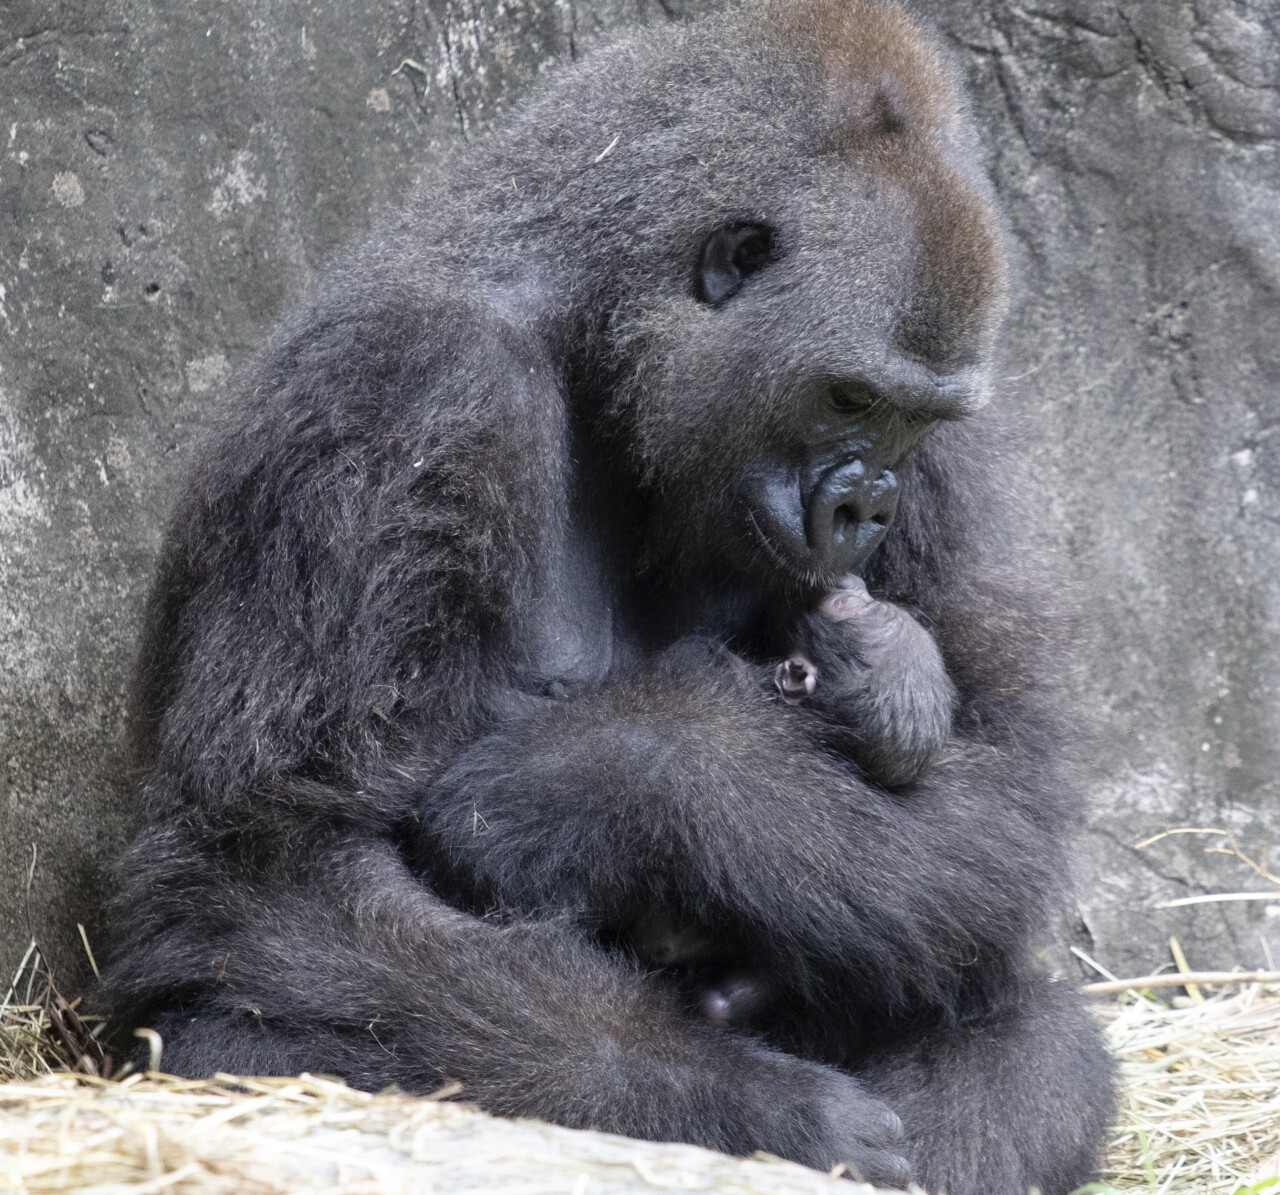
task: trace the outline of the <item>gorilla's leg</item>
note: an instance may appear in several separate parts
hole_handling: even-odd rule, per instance
[[[1112,1065],[1098,1026],[1075,993],[1062,984],[1031,980],[1005,1012],[911,1036],[906,1042],[880,1051],[858,1072],[870,1088],[898,1110],[906,1124],[915,1180],[928,1190],[958,1195],[1024,1195],[1032,1187],[1050,1195],[1065,1195],[1092,1179],[1098,1159],[1094,1153],[1113,1111]]]
[[[884,1185],[906,1181],[906,1162],[892,1150],[902,1131],[897,1117],[853,1077],[719,1031],[685,1014],[676,996],[564,926],[546,922],[501,926],[453,910],[416,882],[386,843],[352,841],[294,860],[289,874],[209,888],[194,856],[186,868],[152,869],[145,881],[154,893],[147,924],[131,926],[134,945],[105,979],[116,1004],[132,1023],[152,1023],[164,1040],[163,1068],[192,1078],[229,1070],[253,1074],[319,1071],[374,1091],[393,1083],[421,1093],[456,1079],[464,1097],[497,1114],[530,1116],[649,1139],[688,1142],[739,1155],[762,1149],[823,1169],[844,1162]],[[188,915],[193,900],[210,914],[198,929]],[[139,846],[155,860],[166,848],[154,839]]]

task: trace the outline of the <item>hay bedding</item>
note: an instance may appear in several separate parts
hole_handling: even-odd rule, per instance
[[[1101,1010],[1111,1045],[1122,1065],[1121,1120],[1114,1133],[1104,1175],[1117,1190],[1168,1193],[1280,1195],[1280,985],[1247,984],[1206,999],[1192,986],[1195,996],[1181,998],[1171,1004],[1135,993]]]
[[[497,1195],[612,1195],[619,1192],[696,1191],[765,1195],[854,1195],[859,1188],[777,1160],[736,1161],[693,1147],[647,1143],[486,1116],[461,1104],[393,1093],[371,1096],[322,1078],[181,1080],[159,1075],[132,1075],[120,1082],[53,1071],[0,1087],[0,1191],[32,1194],[72,1190],[127,1195],[169,1191],[200,1195],[274,1195],[280,1192],[400,1193],[493,1192]],[[1125,1075],[1121,1122],[1114,1133],[1102,1190],[1205,1195],[1280,1195],[1280,984],[1231,985],[1212,998],[1165,1000],[1132,992],[1099,1008]],[[10,1006],[0,1027],[0,1040],[29,1060],[41,1032],[27,1006]]]
[[[29,1083],[0,1087],[0,1189],[31,1195],[72,1190],[117,1195],[170,1191],[201,1195],[275,1195],[287,1192],[339,1192],[343,1195],[415,1195],[493,1192],[497,1195],[619,1195],[623,1192],[722,1192],[741,1195],[855,1195],[859,1188],[779,1160],[737,1160],[689,1146],[642,1143],[607,1135],[562,1129],[533,1121],[502,1121],[459,1104],[397,1094],[365,1095],[332,1081],[311,1077],[259,1080],[227,1077],[200,1083],[137,1075],[118,1083],[57,1074]]]
[[[391,1091],[372,1096],[323,1077],[255,1078],[221,1075],[210,1081],[188,1081],[158,1073],[163,1060],[160,1038],[149,1030],[153,1070],[109,1079],[111,1060],[97,1043],[98,1024],[60,994],[33,942],[0,1008],[0,1195],[39,1195],[67,1191],[114,1195],[174,1192],[184,1195],[275,1195],[322,1192],[332,1195],[445,1195],[492,1192],[496,1195],[589,1195],[680,1191],[762,1195],[875,1195],[871,1187],[839,1180],[775,1158],[739,1160],[691,1146],[642,1142],[605,1134],[569,1130],[530,1120],[501,1120],[452,1100],[457,1087],[422,1098]]]
[[[153,1072],[108,1081],[110,1062],[96,1042],[97,1025],[58,993],[33,947],[0,1008],[0,1080],[0,1142],[0,1194],[33,1195],[70,1190],[116,1195],[171,1191],[191,1195],[270,1195],[286,1192],[380,1193],[493,1192],[497,1195],[613,1195],[620,1192],[697,1191],[761,1195],[851,1195],[871,1191],[774,1159],[736,1160],[693,1147],[640,1142],[526,1121],[504,1121],[438,1096],[369,1095],[324,1078],[181,1080]],[[1182,973],[1090,985],[1112,1047],[1121,1063],[1125,1090],[1099,1191],[1146,1192],[1150,1195],[1280,1195],[1280,974],[1246,977]],[[1201,992],[1211,981],[1221,985],[1210,999]]]

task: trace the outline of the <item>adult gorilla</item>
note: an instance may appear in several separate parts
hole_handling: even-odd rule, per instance
[[[1004,471],[986,398],[1006,285],[1000,233],[948,62],[896,7],[853,0],[798,0],[624,42],[563,73],[340,268],[253,361],[173,523],[151,609],[140,691],[146,827],[125,861],[116,956],[105,983],[121,1024],[154,1025],[178,1074],[332,1072],[362,1086],[428,1090],[451,1078],[487,1109],[742,1153],[761,1148],[822,1168],[841,1161],[881,1183],[915,1178],[954,1195],[1066,1191],[1089,1177],[1110,1104],[1109,1069],[1097,1032],[1072,995],[1036,974],[1028,953],[1058,895],[1076,792],[1064,766],[1052,621],[1000,521]]]

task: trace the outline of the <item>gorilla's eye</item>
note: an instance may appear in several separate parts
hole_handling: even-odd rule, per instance
[[[828,395],[831,408],[842,414],[847,414],[865,411],[873,407],[880,401],[880,397],[872,387],[864,383],[856,382],[842,381],[831,384]]]
[[[774,231],[765,225],[736,223],[714,231],[701,251],[695,289],[699,300],[713,306],[718,306],[738,291],[747,277],[757,272],[774,258]]]

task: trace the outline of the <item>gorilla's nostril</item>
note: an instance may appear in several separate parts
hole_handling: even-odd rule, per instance
[[[850,531],[855,528],[859,520],[855,511],[849,505],[840,505],[834,511],[832,517],[832,535],[834,542],[843,543]]]
[[[852,459],[834,464],[816,481],[804,502],[804,531],[809,551],[826,566],[841,575],[856,572],[883,539],[893,520],[896,501],[896,481],[888,470],[877,471],[863,459]]]

